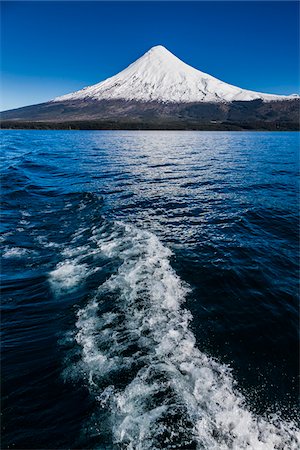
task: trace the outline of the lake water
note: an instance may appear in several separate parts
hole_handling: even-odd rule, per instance
[[[14,131],[2,131],[2,294],[2,448],[35,449],[237,449],[298,449],[300,444],[297,421],[298,369],[297,345],[298,315],[298,159],[299,133],[75,131]]]

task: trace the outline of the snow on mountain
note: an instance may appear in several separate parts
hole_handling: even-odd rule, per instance
[[[152,101],[167,103],[215,102],[248,101],[258,99],[266,101],[292,99],[296,96],[289,96],[266,94],[242,89],[219,80],[184,63],[164,47],[160,45],[152,48],[141,57],[118,74],[101,82],[72,93],[55,98],[52,102],[59,102],[71,100],[82,100],[86,99],[97,100],[131,100],[147,102]]]

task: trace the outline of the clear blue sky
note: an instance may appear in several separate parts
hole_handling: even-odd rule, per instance
[[[100,81],[120,71],[154,45],[162,44],[184,61],[201,70],[230,83],[244,88],[266,92],[287,94],[299,92],[299,4],[294,2],[127,2],[7,2],[1,1],[2,73],[2,110],[25,105],[38,103]]]

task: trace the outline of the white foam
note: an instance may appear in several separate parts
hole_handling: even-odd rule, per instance
[[[94,254],[98,251],[93,249],[88,245],[78,245],[78,241],[88,229],[86,228],[79,228],[73,235],[69,245],[63,248],[61,245],[46,241],[45,238],[39,237],[38,240],[40,244],[46,247],[62,247],[60,252],[63,259],[62,261],[58,263],[55,269],[49,273],[49,281],[52,288],[56,294],[60,294],[66,291],[71,290],[71,291],[83,285],[87,277],[94,273],[97,269],[90,269],[83,259]]]
[[[27,211],[20,211],[22,215],[22,217],[31,217],[31,214]]]
[[[37,235],[36,240],[38,243],[40,245],[45,248],[51,248],[51,247],[55,248],[59,248],[60,246],[59,244],[49,241],[48,241],[46,237],[42,236],[38,236]]]
[[[7,247],[3,254],[3,257],[6,258],[20,258],[26,255],[30,252],[29,250],[24,248],[14,247],[9,248]]]
[[[76,339],[82,350],[81,363],[76,367],[83,372],[100,403],[110,397],[110,407],[114,423],[113,430],[115,443],[122,444],[128,449],[138,449],[177,448],[185,442],[186,448],[203,448],[212,450],[243,449],[261,450],[298,449],[300,444],[299,432],[294,424],[282,421],[274,416],[268,419],[257,416],[247,408],[243,396],[237,391],[230,369],[200,351],[196,346],[196,340],[189,327],[191,315],[182,305],[189,290],[188,286],[180,279],[170,265],[171,252],[152,233],[118,223],[112,233],[94,230],[93,239],[107,258],[112,258],[119,262],[118,271],[102,284],[92,300],[78,312]],[[109,392],[102,381],[111,373],[118,372],[121,378],[126,371],[132,375],[129,383],[121,388],[109,387]],[[99,315],[99,307],[108,295],[115,299],[112,312]]]
[[[68,260],[65,261],[60,263],[57,266],[49,275],[50,282],[53,287],[55,291],[59,292],[65,290],[73,289],[83,282],[86,277],[88,271],[86,264],[78,264]]]

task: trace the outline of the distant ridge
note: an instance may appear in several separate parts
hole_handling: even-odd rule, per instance
[[[62,122],[72,128],[74,124],[84,123],[87,128],[87,122],[99,123],[99,128],[103,128],[101,124],[112,123],[111,128],[131,127],[136,128],[138,123],[143,128],[164,127],[174,129],[192,127],[196,129],[210,128],[221,129],[224,122],[227,128],[230,123],[241,128],[256,128],[256,124],[272,123],[271,127],[265,128],[294,129],[299,128],[299,96],[294,94],[289,96],[262,93],[243,89],[221,81],[184,63],[164,47],[160,45],[152,48],[141,57],[118,74],[92,86],[56,98],[46,103],[21,108],[1,113],[2,127],[32,126],[37,127],[36,122],[41,128],[43,123],[50,127],[62,128]]]

